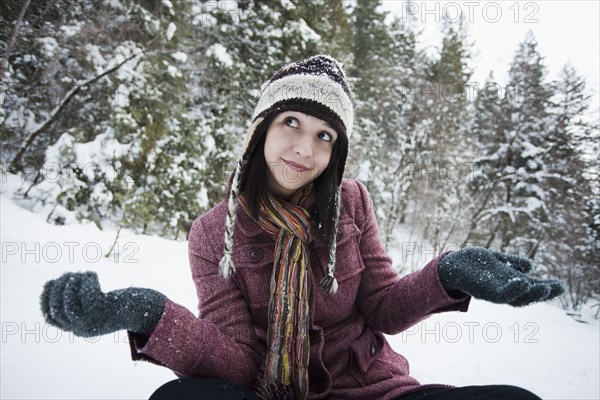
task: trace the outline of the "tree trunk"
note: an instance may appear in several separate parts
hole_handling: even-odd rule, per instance
[[[30,0],[26,0],[21,9],[20,13],[13,29],[12,34],[8,43],[6,49],[4,56],[0,62],[0,82],[4,79],[4,75],[8,68],[9,60],[11,54],[17,40],[19,30],[21,22],[23,18],[30,3]]]

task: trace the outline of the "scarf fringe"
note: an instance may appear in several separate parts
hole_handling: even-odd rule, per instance
[[[273,383],[267,384],[261,382],[257,389],[257,394],[260,399],[267,400],[294,400],[296,399],[293,388],[290,385],[286,385],[281,383]]]
[[[308,211],[314,200],[314,189],[312,185],[307,185],[301,190],[297,191],[289,202],[280,200],[269,194],[261,200],[259,216],[257,222],[265,231],[277,237],[274,254],[273,269],[271,273],[270,293],[268,317],[269,321],[267,339],[268,350],[261,377],[261,396],[265,399],[284,399],[306,400],[308,395],[308,368],[310,345],[308,333],[311,321],[310,308],[310,261],[308,245],[314,238],[315,230]],[[246,200],[242,195],[239,200],[242,207],[248,212]]]

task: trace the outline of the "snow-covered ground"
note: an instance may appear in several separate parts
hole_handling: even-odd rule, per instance
[[[51,225],[45,222],[47,213],[33,213],[17,206],[10,198],[12,176],[5,177],[0,201],[1,281],[1,324],[2,328],[0,376],[1,399],[145,399],[162,383],[175,378],[169,370],[154,365],[130,360],[126,334],[122,332],[96,339],[81,339],[46,325],[39,310],[38,300],[44,282],[68,271],[98,271],[103,289],[110,290],[128,286],[153,287],[193,311],[196,306],[195,292],[188,267],[186,243],[122,232],[111,257],[104,257],[115,240],[116,231],[100,231],[94,224]],[[523,386],[546,399],[567,400],[600,399],[600,335],[598,322],[591,319],[587,324],[575,322],[554,304],[539,304],[520,309],[473,301],[469,313],[449,313],[435,316],[400,335],[389,338],[394,348],[411,361],[411,374],[424,383],[447,383],[457,385],[502,383]]]

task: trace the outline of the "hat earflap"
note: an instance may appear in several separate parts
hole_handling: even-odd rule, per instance
[[[235,266],[232,259],[233,245],[233,239],[236,216],[237,208],[239,203],[238,199],[240,194],[241,184],[240,180],[242,173],[248,164],[251,153],[256,145],[258,128],[264,120],[263,116],[255,119],[249,128],[247,129],[243,146],[242,155],[238,160],[234,169],[232,181],[228,197],[228,210],[225,223],[224,248],[224,254],[219,263],[219,272],[222,277],[229,278],[235,271]]]

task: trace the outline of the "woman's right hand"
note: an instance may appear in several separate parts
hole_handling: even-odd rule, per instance
[[[98,336],[125,329],[138,333],[145,333],[154,329],[163,312],[166,297],[155,290],[142,288],[128,288],[105,293],[101,291],[96,272],[85,272],[83,273],[66,273],[57,279],[49,281],[45,284],[41,297],[41,309],[45,319],[50,324],[66,331],[72,331],[76,336],[89,337]]]

